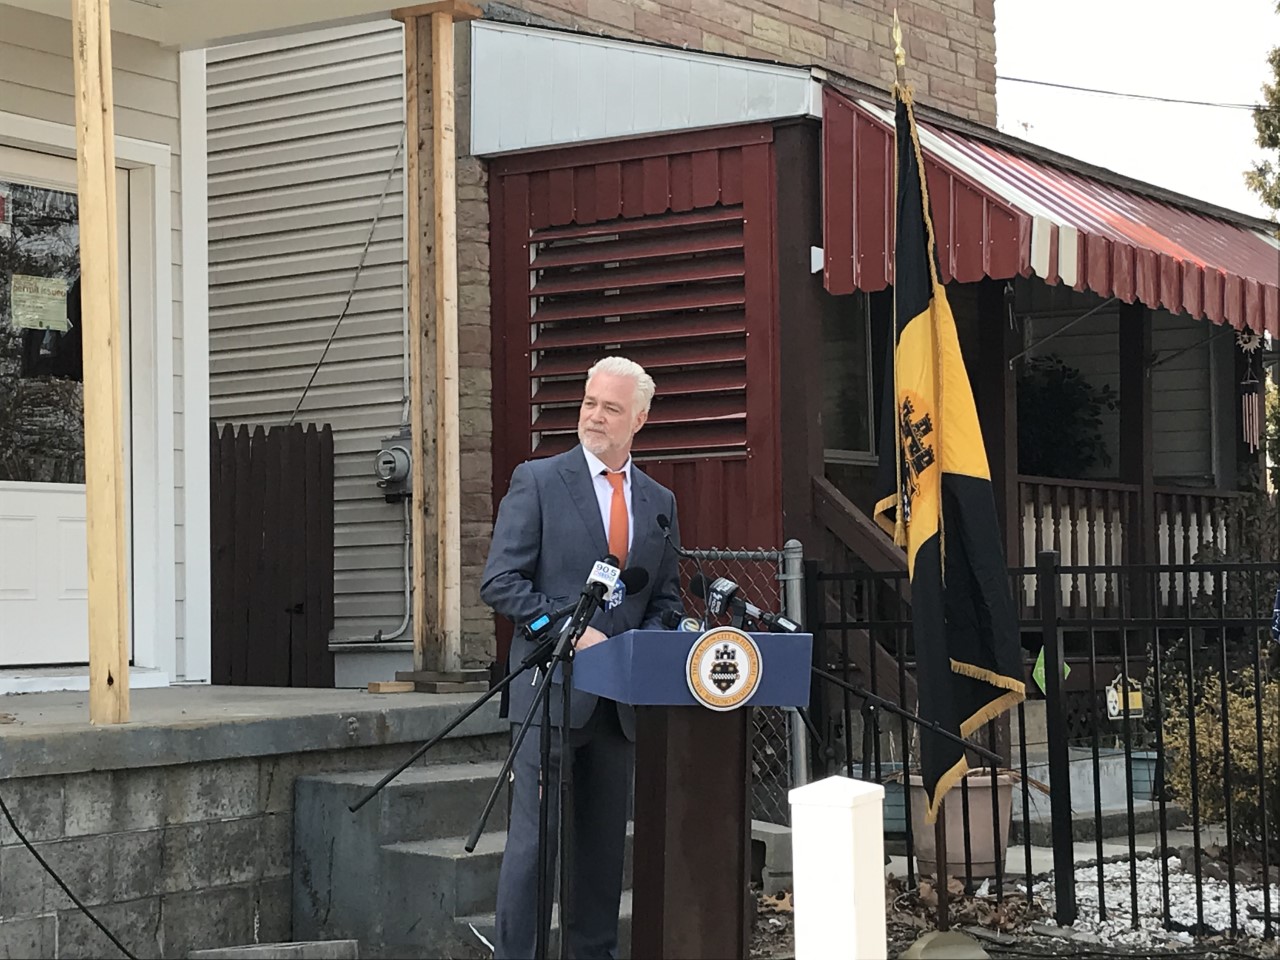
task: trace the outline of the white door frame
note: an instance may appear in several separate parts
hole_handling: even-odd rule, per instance
[[[131,394],[133,405],[132,455],[134,504],[132,531],[134,585],[132,616],[134,631],[132,648],[135,666],[159,670],[171,679],[177,674],[176,617],[175,439],[171,153],[168,145],[119,136],[115,137],[116,165],[129,171],[130,258],[132,331]],[[76,127],[0,111],[0,145],[76,157]]]

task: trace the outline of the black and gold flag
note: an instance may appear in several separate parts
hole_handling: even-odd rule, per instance
[[[939,281],[927,193],[909,93],[899,90],[896,106],[897,174],[894,309],[895,334],[886,379],[876,518],[907,549],[920,715],[959,736],[967,736],[1025,697],[1017,623],[1002,546],[989,469],[974,401],[945,289]],[[927,822],[934,823],[942,797],[968,771],[963,749],[953,741],[924,732],[921,736],[921,771],[928,799]]]

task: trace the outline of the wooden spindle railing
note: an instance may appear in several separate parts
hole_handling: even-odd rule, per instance
[[[1022,476],[1020,480],[1023,532],[1017,564],[1026,567],[1034,565],[1036,554],[1049,548],[1058,552],[1064,566],[1114,568],[1134,563],[1191,564],[1209,548],[1227,550],[1229,504],[1236,492],[1163,486],[1154,489],[1154,516],[1157,556],[1137,557],[1130,554],[1139,503],[1139,487],[1131,484]],[[1096,610],[1117,611],[1121,584],[1115,572],[1094,574],[1093,599]],[[1072,608],[1087,606],[1089,588],[1082,573],[1062,577],[1062,597]],[[1186,579],[1165,574],[1159,583],[1162,604],[1182,604]],[[1027,604],[1035,603],[1031,584],[1027,584]],[[1189,584],[1194,593],[1199,587],[1194,574]]]

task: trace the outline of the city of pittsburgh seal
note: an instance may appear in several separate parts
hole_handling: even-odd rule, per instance
[[[747,703],[757,690],[761,679],[762,665],[760,652],[755,642],[747,633],[732,627],[715,627],[704,633],[692,647],[688,656],[686,673],[690,691],[698,703],[712,710],[723,711],[733,710]]]

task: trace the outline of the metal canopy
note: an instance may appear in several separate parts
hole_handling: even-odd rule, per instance
[[[1110,297],[1280,336],[1280,244],[1261,221],[1217,215],[1204,204],[1136,183],[1131,188],[1089,173],[1066,157],[1056,164],[1032,147],[1020,153],[1008,138],[991,131],[991,139],[923,120],[918,123],[936,232],[942,280],[968,281],[1029,276]],[[892,279],[893,116],[884,106],[849,97],[829,86],[824,90],[824,278],[827,289],[835,294],[883,289]]]

